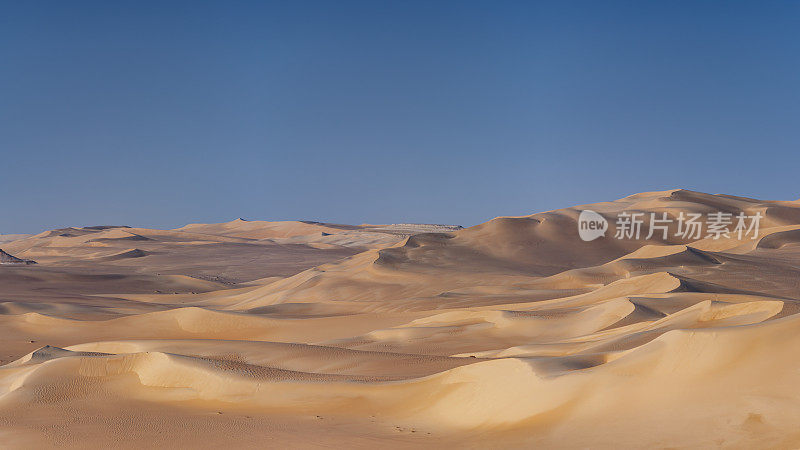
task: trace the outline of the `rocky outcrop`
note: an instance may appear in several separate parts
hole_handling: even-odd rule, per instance
[[[18,258],[7,253],[0,248],[0,264],[5,265],[27,265],[36,264],[36,262],[32,260],[27,260]]]

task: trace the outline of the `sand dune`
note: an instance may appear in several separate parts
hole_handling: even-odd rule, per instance
[[[29,237],[32,235],[26,234],[0,234],[0,244],[11,242]]]
[[[500,217],[474,227],[346,225],[300,222],[235,221],[221,224],[194,224],[173,230],[114,227],[64,228],[9,242],[4,248],[19,257],[36,258],[40,265],[0,267],[0,438],[9,448],[83,448],[88,441],[103,447],[338,447],[347,448],[460,446],[474,448],[795,448],[800,447],[800,357],[800,202],[768,201],[679,190],[638,194],[615,201],[515,217]],[[679,239],[671,228],[668,239],[613,239],[618,212],[708,214],[717,211],[763,215],[759,239]],[[608,236],[586,243],[577,237],[577,220],[585,208],[609,219]]]
[[[249,221],[242,219],[237,219],[230,222],[217,224],[190,224],[174,230],[197,233],[245,238],[249,239],[282,238],[323,233],[335,233],[345,229],[352,229],[356,227],[344,226],[337,228],[324,224],[312,222],[288,221],[281,222]]]

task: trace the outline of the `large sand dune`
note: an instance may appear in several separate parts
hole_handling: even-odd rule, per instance
[[[615,201],[516,217],[500,217],[474,227],[345,225],[298,222],[235,221],[221,224],[195,224],[172,230],[119,227],[64,228],[3,243],[8,253],[40,264],[0,266],[0,442],[7,448],[197,448],[333,447],[346,448],[462,446],[476,448],[798,448],[800,437],[800,202],[768,201],[674,190],[639,194]],[[706,214],[718,211],[763,215],[758,239],[721,238],[613,239],[619,212]],[[577,221],[583,209],[590,209],[611,220],[607,236],[587,243],[578,238]]]

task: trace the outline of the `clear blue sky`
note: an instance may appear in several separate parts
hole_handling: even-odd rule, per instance
[[[637,192],[681,187],[773,199],[797,199],[800,140],[800,2],[752,1],[628,2],[296,1],[279,2],[193,1],[3,1],[0,5],[0,153],[3,193],[0,205],[0,233],[36,232],[53,227],[110,224],[161,227],[244,218],[274,220],[301,219],[341,222],[430,222],[472,225],[499,215],[517,215],[620,197]]]

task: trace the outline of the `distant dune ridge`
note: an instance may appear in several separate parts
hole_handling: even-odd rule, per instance
[[[601,448],[799,448],[800,436],[800,201],[768,201],[678,189],[638,194],[614,201],[519,216],[499,217],[473,227],[416,224],[364,225],[236,220],[219,224],[193,224],[172,230],[114,227],[65,228],[6,242],[0,258],[34,258],[37,266],[13,264],[0,267],[0,439],[9,448],[161,447],[186,448],[340,447]],[[705,226],[714,212],[762,216],[758,238],[679,238],[672,223],[665,238],[614,239],[619,214],[700,214]],[[578,237],[578,220],[582,210],[594,211],[609,221],[607,236],[587,242]]]

